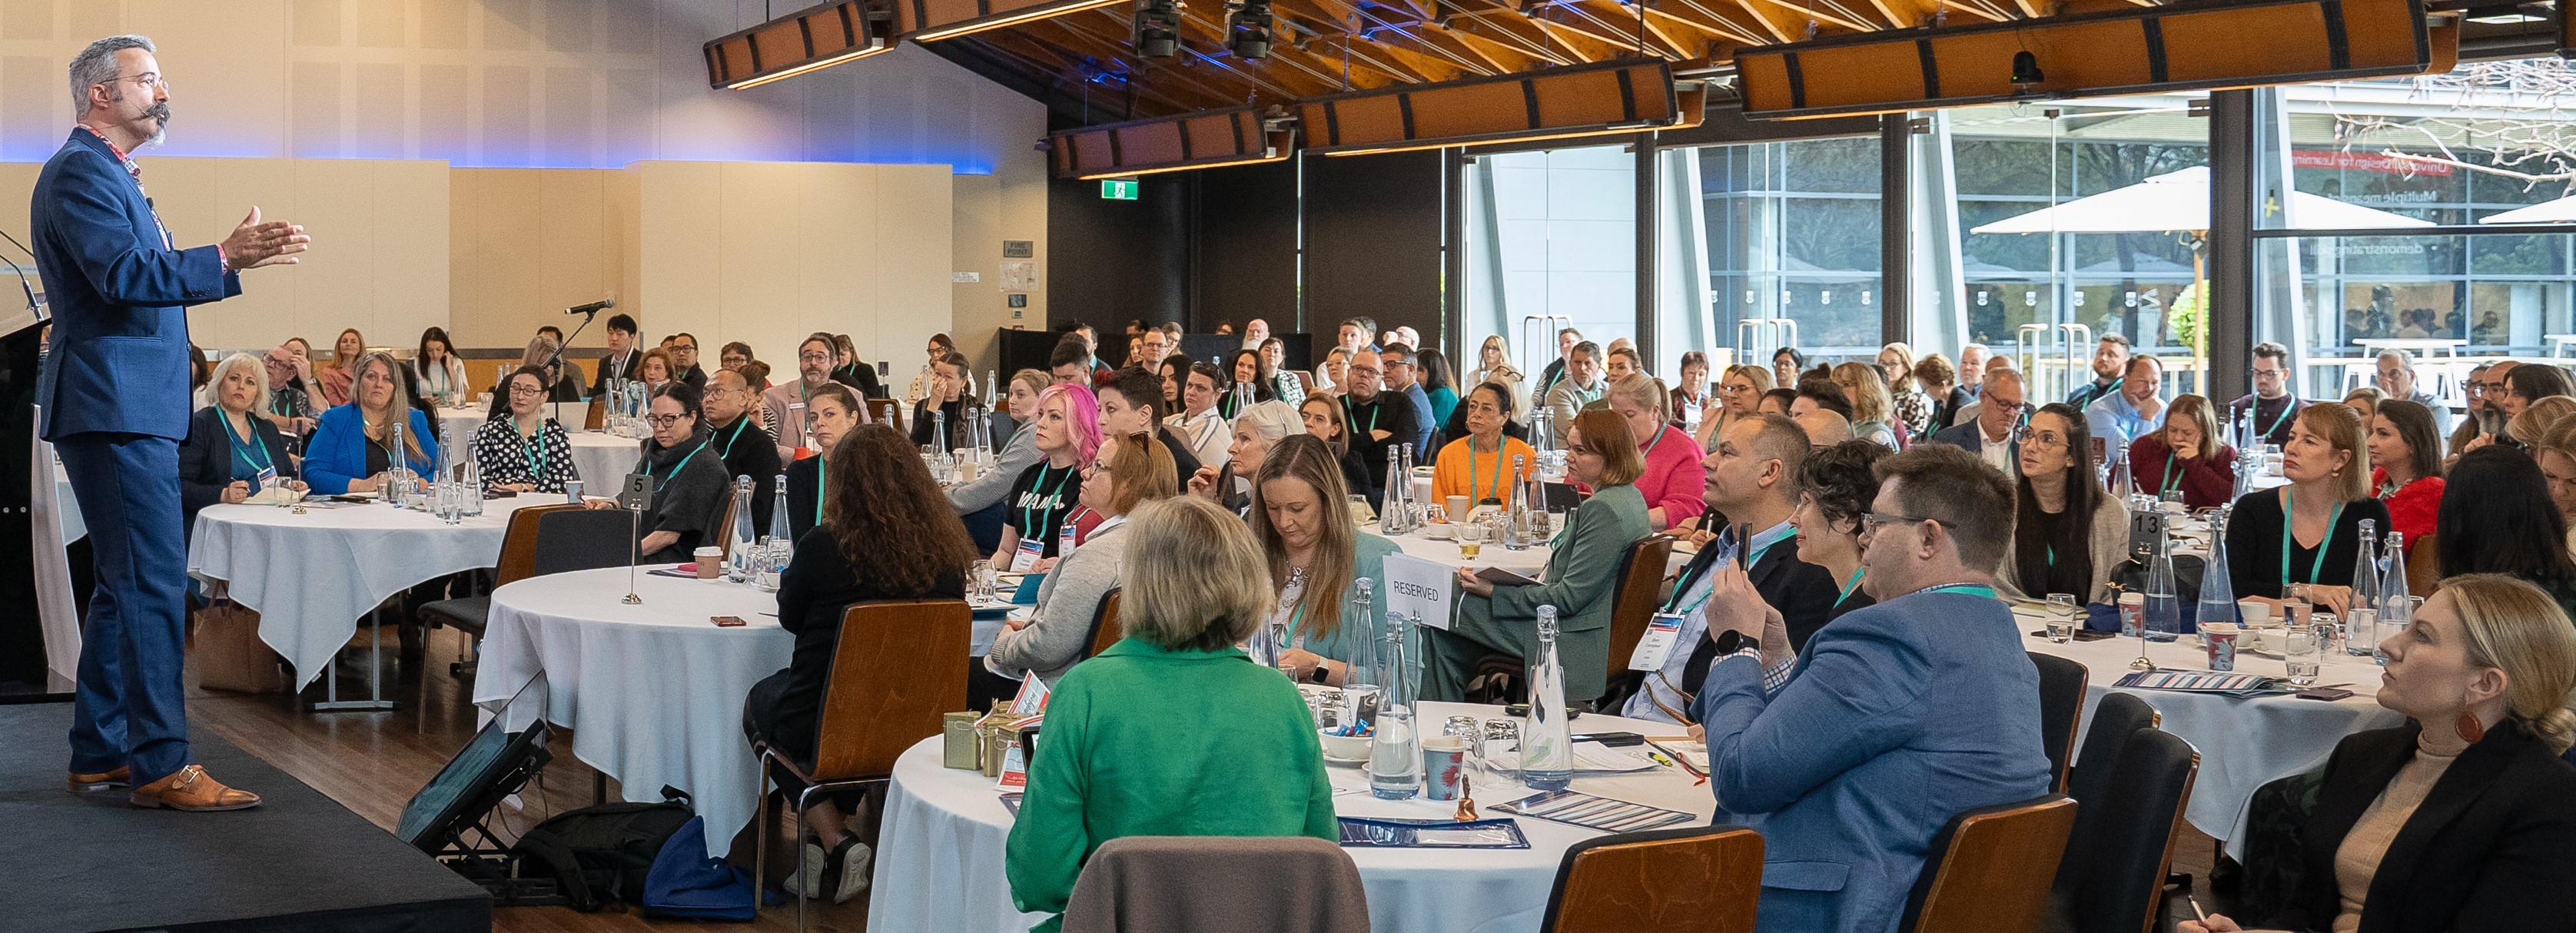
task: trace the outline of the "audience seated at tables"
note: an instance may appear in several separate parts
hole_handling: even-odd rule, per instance
[[[2448,405],[2432,394],[2420,389],[2411,353],[2398,349],[2385,349],[2376,354],[2374,383],[2389,399],[2409,401],[2425,406],[2435,419],[2438,438],[2448,434],[2452,428],[2453,416]]]
[[[1042,458],[1022,472],[1006,494],[1004,524],[1000,544],[990,558],[995,568],[1015,572],[1046,572],[1062,554],[1070,514],[1078,503],[1082,469],[1093,460],[1104,433],[1138,433],[1110,429],[1090,389],[1080,384],[1057,384],[1046,389],[1039,396],[1033,421],[1025,430],[1034,432],[1034,445]],[[1143,430],[1140,425],[1130,423],[1117,426]]]
[[[1587,340],[1574,343],[1563,357],[1563,378],[1555,380],[1547,389],[1540,404],[1549,409],[1553,424],[1552,444],[1560,448],[1568,445],[1567,436],[1577,412],[1600,400],[1607,389],[1607,382],[1602,378],[1603,350],[1596,344]]]
[[[434,326],[425,329],[421,336],[412,365],[417,375],[416,393],[436,399],[453,397],[461,400],[471,392],[462,358],[456,355],[450,338],[443,328]]]
[[[2576,613],[2576,563],[2565,545],[2569,538],[2568,522],[2550,500],[2543,473],[2527,453],[2504,448],[2491,448],[2465,453],[2447,474],[2436,522],[2434,554],[2416,550],[2409,559],[2434,558],[2433,570],[2438,578],[2468,574],[2506,574],[2539,586],[2564,608]]]
[[[1648,505],[1649,530],[1660,531],[1702,514],[1704,473],[1700,464],[1703,454],[1686,433],[1669,425],[1669,392],[1661,380],[1639,373],[1633,373],[1612,384],[1607,396],[1610,410],[1625,419],[1632,435],[1640,440],[1643,471],[1633,483]]]
[[[485,421],[476,431],[470,447],[480,477],[489,489],[501,492],[563,494],[568,481],[579,479],[566,429],[545,411],[546,373],[541,367],[521,366],[502,382],[511,417]],[[598,490],[601,495],[613,494],[612,490]]]
[[[816,446],[809,427],[808,411],[816,394],[826,385],[836,382],[834,374],[835,345],[833,335],[817,332],[807,336],[797,347],[798,380],[778,385],[762,393],[762,406],[781,462],[791,462]],[[868,419],[863,406],[860,413],[862,424]]]
[[[1568,433],[1568,468],[1572,479],[1596,490],[1571,516],[1568,529],[1551,541],[1552,552],[1535,585],[1498,585],[1462,567],[1455,584],[1462,594],[1451,629],[1426,629],[1427,668],[1423,698],[1456,702],[1464,697],[1468,679],[1482,658],[1497,653],[1514,658],[1527,658],[1536,644],[1536,608],[1554,605],[1559,623],[1558,645],[1566,680],[1565,697],[1569,703],[1586,703],[1600,696],[1605,684],[1610,612],[1617,571],[1630,546],[1649,534],[1645,502],[1634,483],[1645,467],[1625,418],[1606,409],[1578,414]]]
[[[2121,391],[2129,368],[2131,344],[2126,336],[2115,332],[2100,335],[2090,361],[2091,379],[2070,392],[2065,402],[2080,412],[2088,411],[2095,401]]]
[[[969,362],[964,356],[951,350],[931,360],[929,380],[923,388],[924,394],[914,402],[909,427],[911,440],[917,445],[933,445],[944,451],[955,450],[968,446],[969,434],[966,413],[974,401],[967,389]],[[944,438],[937,436],[940,427],[933,422],[943,420],[947,434]]]
[[[331,408],[349,404],[357,364],[366,351],[364,337],[355,329],[343,330],[335,342],[335,350],[332,358],[313,367],[319,378],[323,399]]]
[[[2018,437],[2017,433],[2024,410],[2024,383],[2020,373],[2007,365],[1992,368],[1985,374],[1981,399],[1969,408],[1975,409],[1972,419],[1934,434],[1930,441],[1959,447],[1977,455],[1980,460],[2009,478],[2019,469]]]
[[[2403,533],[2403,546],[2411,555],[2416,544],[2435,531],[2436,518],[2445,488],[2439,436],[2429,411],[2422,405],[2409,400],[2391,399],[2381,402],[2369,422],[2368,456],[2372,466],[2370,495],[2384,502],[2390,516],[2390,527],[2381,529],[2383,542],[2390,531]]]
[[[2125,373],[2112,391],[2103,394],[2080,410],[2093,436],[2104,439],[2110,458],[2123,456],[2138,438],[2157,430],[2164,421],[2166,402],[2161,399],[2162,363],[2156,356],[2141,355],[2128,358],[2124,365]]]
[[[2288,906],[2253,926],[2278,930],[2388,931],[2565,931],[2576,928],[2576,861],[2576,775],[2563,760],[2576,720],[2565,704],[2576,683],[2576,630],[2554,600],[2529,584],[2500,574],[2448,578],[2402,632],[2379,643],[2387,661],[2375,701],[2410,722],[2344,736],[2327,762],[2300,835],[2302,860]],[[2233,933],[2244,928],[2231,917],[2180,922],[2178,933]]]
[[[2232,425],[2244,418],[2250,408],[2259,443],[2287,446],[2296,419],[2294,415],[2308,404],[2291,392],[2288,350],[2280,344],[2266,341],[2253,347],[2250,374],[2255,391],[2230,403],[2227,423]]]
[[[1431,503],[1444,505],[1450,497],[1466,496],[1472,506],[1491,505],[1508,509],[1524,472],[1536,469],[1538,460],[1535,450],[1527,443],[1505,432],[1514,419],[1514,402],[1509,388],[1500,382],[1483,382],[1471,387],[1458,408],[1465,432],[1440,450],[1433,464]],[[1464,520],[1464,516],[1451,515],[1451,521]]]
[[[1053,383],[1053,377],[1045,371],[1024,368],[1011,376],[1005,402],[1009,419],[1018,426],[1000,446],[993,465],[977,474],[975,479],[949,487],[946,494],[959,515],[973,515],[1001,504],[1020,475],[1040,460],[1035,432],[1029,429],[1036,415],[1036,405],[1041,393]]]
[[[2215,420],[2215,406],[2204,396],[2184,393],[2166,405],[2161,429],[2139,436],[2126,447],[2130,474],[2138,491],[2155,495],[2160,500],[2179,500],[2191,509],[2213,508],[2226,504],[2235,492],[2237,451],[2223,441],[2224,433]]]
[[[1326,442],[1336,454],[1344,480],[1347,493],[1376,500],[1371,474],[1356,449],[1351,446],[1344,409],[1337,398],[1320,394],[1310,396],[1299,406],[1301,419],[1308,433]]]
[[[830,474],[822,524],[797,539],[789,563],[778,577],[778,623],[796,639],[788,666],[754,684],[745,701],[742,723],[747,736],[766,741],[788,758],[810,768],[818,745],[821,714],[845,613],[853,604],[964,598],[964,570],[977,556],[962,527],[941,503],[937,487],[908,439],[889,427],[879,425],[856,428],[830,451],[848,467]],[[807,811],[803,876],[787,878],[788,891],[845,902],[867,887],[872,853],[845,825],[844,814],[859,794],[820,796]],[[783,799],[792,806],[805,786],[786,767],[775,767],[771,774]]]
[[[1051,694],[1045,727],[1004,856],[1016,908],[1051,915],[1035,929],[1055,933],[1082,866],[1093,851],[1111,839],[1135,835],[1308,836],[1334,841],[1340,834],[1314,723],[1294,685],[1234,648],[1263,624],[1271,601],[1259,548],[1241,520],[1204,500],[1180,496],[1143,505],[1122,545],[1121,641],[1061,677]]]
[[[1248,402],[1255,403],[1279,398],[1274,374],[1260,352],[1251,348],[1241,348],[1229,353],[1222,372],[1227,378],[1217,385],[1218,413],[1229,421],[1238,416],[1246,405],[1237,401],[1237,387],[1250,396]]]
[[[1992,573],[2010,536],[2013,491],[2005,477],[1954,446],[1924,445],[1879,461],[1880,492],[1861,520],[1870,540],[1862,554],[1863,588],[1878,604],[1843,615],[1792,652],[1783,621],[1741,571],[1722,570],[1705,612],[1707,627],[1724,641],[1694,704],[1710,756],[1709,785],[1718,803],[1715,823],[1747,825],[1765,836],[1765,867],[1755,929],[1767,933],[1895,930],[1932,839],[1951,818],[1973,808],[2030,800],[2049,791],[2053,772],[2042,747],[2037,671],[2023,648],[2021,627],[1996,594]]]
[[[276,483],[285,483],[289,489],[303,488],[286,438],[265,418],[256,415],[267,408],[268,377],[263,360],[246,353],[234,353],[215,365],[209,382],[213,403],[192,414],[187,435],[179,447],[178,458],[183,527],[193,527],[195,515],[207,505],[240,503]]]
[[[1716,407],[1703,413],[1695,439],[1704,453],[1713,452],[1723,431],[1735,421],[1756,416],[1766,393],[1773,388],[1769,371],[1759,366],[1739,364],[1727,367],[1717,382],[1715,390]]]
[[[754,482],[751,517],[757,534],[768,534],[779,477],[784,471],[772,435],[755,423],[760,399],[741,373],[722,369],[692,385],[700,390],[712,446],[721,456],[725,474],[731,477],[749,476]]]
[[[1107,592],[1119,587],[1127,518],[1141,504],[1177,495],[1177,482],[1168,453],[1144,434],[1104,436],[1095,459],[1083,471],[1079,504],[1103,517],[1081,546],[1062,556],[1041,583],[1031,617],[1012,620],[995,636],[981,666],[1007,680],[1012,688],[1032,673],[1052,687],[1089,647],[1089,626]],[[980,703],[970,695],[969,709],[986,709],[991,699],[1009,697],[1005,692]]]
[[[653,434],[640,444],[641,456],[629,474],[645,474],[653,484],[650,501],[639,517],[640,540],[637,549],[643,563],[688,563],[699,545],[713,546],[731,530],[722,523],[732,498],[732,479],[725,475],[720,454],[710,449],[710,432],[703,423],[701,395],[686,384],[673,384],[652,398],[646,418]],[[614,508],[616,499],[588,499],[585,503],[595,508]]]
[[[1745,561],[1751,581],[1766,603],[1781,610],[1793,650],[1829,621],[1835,611],[1838,582],[1827,568],[1804,560],[1798,545],[1799,479],[1811,457],[1822,455],[1798,426],[1781,415],[1761,415],[1735,420],[1719,437],[1716,451],[1703,460],[1707,512],[1689,539],[1699,549],[1682,568],[1659,611],[1683,617],[1674,648],[1627,702],[1623,716],[1688,724],[1690,705],[1718,652],[1700,608],[1708,601],[1716,571],[1733,552],[1735,542],[1747,542]]]
[[[643,351],[634,379],[643,384],[648,396],[673,383],[675,369],[668,351],[658,347]]]
[[[1271,387],[1274,398],[1294,406],[1302,404],[1307,392],[1298,372],[1285,368],[1285,342],[1275,337],[1263,339],[1257,348],[1263,369],[1269,374],[1264,379]]]
[[[288,346],[283,345],[267,352],[263,359],[266,389],[259,415],[275,430],[287,437],[300,437],[312,430],[318,421],[322,408],[315,404],[313,386],[317,385],[310,373],[310,364]]]
[[[1245,514],[1251,503],[1252,478],[1258,474],[1269,450],[1281,439],[1305,433],[1297,412],[1285,403],[1266,401],[1253,404],[1232,419],[1231,441],[1223,467],[1203,467],[1187,480],[1188,493],[1210,500],[1239,515]]]
[[[605,394],[611,380],[632,380],[641,378],[643,352],[638,347],[638,323],[631,315],[621,312],[610,316],[605,323],[607,350],[598,363],[588,394],[595,398]],[[559,336],[558,344],[564,342]]]
[[[2074,594],[2080,602],[2112,602],[2108,580],[2128,553],[2128,512],[2119,498],[2104,491],[2090,462],[2090,435],[2086,422],[2071,404],[2049,404],[2032,414],[2019,450],[2020,465],[2012,534],[1998,577],[1998,587],[2007,594],[2040,599],[2052,594]]]
[[[841,438],[864,422],[857,411],[861,401],[855,391],[838,382],[828,382],[816,389],[809,402],[810,433],[816,445],[812,454],[788,464],[785,469],[790,539],[801,540],[807,531],[823,523],[825,507],[822,490],[826,487],[831,469],[830,454]],[[755,521],[766,522],[768,516],[758,516]]]
[[[405,369],[389,355],[378,351],[352,360],[355,400],[323,412],[307,450],[303,475],[314,491],[326,495],[379,491],[386,471],[404,463],[413,473],[426,474],[437,461],[438,438],[426,413],[411,407],[407,392],[399,391]],[[397,419],[407,425],[401,434],[399,458],[393,452],[393,426]]]
[[[697,339],[689,332],[680,332],[667,339],[665,346],[671,357],[675,379],[704,391],[708,374],[699,364]]]
[[[1273,446],[1258,476],[1248,525],[1267,558],[1269,581],[1278,598],[1267,623],[1268,637],[1254,640],[1277,652],[1275,663],[1303,682],[1342,685],[1354,655],[1383,631],[1388,595],[1384,559],[1399,549],[1388,539],[1358,529],[1350,509],[1342,505],[1346,491],[1330,446],[1311,436],[1297,436]],[[1372,615],[1364,620],[1345,617],[1362,579],[1372,581]]]
[[[1400,445],[1413,442],[1419,431],[1415,408],[1409,399],[1382,386],[1382,356],[1375,350],[1362,350],[1353,356],[1341,397],[1352,446],[1369,471],[1371,502],[1382,501],[1384,490],[1402,478],[1388,476],[1388,453]]]
[[[1899,341],[1885,344],[1876,356],[1875,363],[1886,385],[1890,402],[1891,425],[1902,424],[1909,437],[1927,436],[1935,431],[1930,417],[1936,401],[1918,387],[1914,369],[1914,352],[1909,344]]]
[[[2226,533],[2230,578],[2239,599],[2254,598],[2278,604],[2285,599],[2303,600],[2340,615],[2349,603],[2361,521],[2372,520],[2376,529],[2387,530],[2391,519],[2383,502],[2369,496],[2370,465],[2359,415],[2338,402],[2300,406],[2284,427],[2282,475],[2290,482],[2278,488],[2253,492],[2237,500]]]
[[[1167,417],[1166,424],[1190,449],[1201,468],[1223,465],[1230,442],[1230,418],[1217,411],[1222,373],[1211,363],[1190,363],[1176,366],[1173,371],[1180,386],[1180,411]]]
[[[1409,344],[1389,342],[1379,350],[1382,392],[1392,405],[1410,405],[1412,430],[1408,433],[1398,433],[1390,439],[1390,443],[1411,444],[1417,461],[1426,463],[1434,458],[1433,437],[1442,422],[1422,383],[1420,364],[1413,349]]]
[[[1883,374],[1875,366],[1856,362],[1845,362],[1834,367],[1830,380],[1841,392],[1852,410],[1847,416],[1854,437],[1879,443],[1893,450],[1900,446],[1891,400],[1886,388]]]
[[[1933,401],[1926,425],[1915,432],[1918,437],[1926,438],[1952,425],[1952,416],[1963,407],[1973,402],[1974,397],[1958,384],[1959,371],[1949,358],[1935,351],[1916,361],[1912,371],[1915,382],[1922,387],[1924,394]]]
[[[1181,476],[1194,476],[1203,465],[1189,444],[1165,423],[1165,418],[1174,412],[1161,401],[1164,381],[1143,368],[1129,367],[1114,371],[1106,382],[1099,383],[1097,390],[1098,428],[1101,434],[1152,433],[1165,447]]]

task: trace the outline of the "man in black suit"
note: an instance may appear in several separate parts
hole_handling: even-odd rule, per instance
[[[1351,448],[1358,453],[1369,472],[1373,489],[1351,491],[1366,494],[1373,503],[1382,500],[1388,484],[1404,481],[1402,477],[1388,477],[1387,451],[1395,446],[1415,442],[1421,431],[1414,406],[1402,393],[1387,391],[1382,382],[1383,363],[1379,352],[1364,349],[1353,356],[1347,368],[1342,401],[1351,434]],[[1416,449],[1417,460],[1425,453]]]
[[[608,352],[601,360],[590,388],[590,395],[595,398],[605,393],[608,380],[637,378],[642,353],[636,345],[638,325],[635,319],[623,312],[609,318],[606,327]]]
[[[739,372],[721,369],[710,379],[701,404],[710,435],[709,446],[721,455],[727,477],[750,476],[754,484],[751,516],[757,533],[767,533],[776,481],[784,470],[773,436],[762,429],[750,415],[761,403],[760,393],[750,389]]]
[[[1682,615],[1683,623],[1672,650],[1629,703],[1623,715],[1679,722],[1719,651],[1700,610],[1708,597],[1719,551],[1713,533],[1730,526],[1751,526],[1747,573],[1765,602],[1779,611],[1787,624],[1793,649],[1799,648],[1829,619],[1840,588],[1824,568],[1798,560],[1790,517],[1797,507],[1796,477],[1810,450],[1809,436],[1793,421],[1777,414],[1733,421],[1719,436],[1716,450],[1703,460],[1706,477],[1702,500],[1711,508],[1703,521],[1700,552],[1684,567],[1662,612]]]
[[[672,358],[675,378],[702,390],[706,388],[707,374],[698,363],[699,348],[697,339],[686,331],[674,335],[667,343],[667,349]]]

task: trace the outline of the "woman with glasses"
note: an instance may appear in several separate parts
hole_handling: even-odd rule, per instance
[[[1732,423],[1761,413],[1763,400],[1775,387],[1771,371],[1758,366],[1734,365],[1727,368],[1716,386],[1718,407],[1713,413],[1703,414],[1696,440],[1703,453],[1714,453],[1723,430]],[[1785,414],[1785,401],[1781,412]]]
[[[1634,484],[1646,467],[1626,418],[1606,408],[1578,412],[1568,434],[1568,467],[1573,479],[1596,490],[1550,543],[1551,555],[1535,586],[1497,585],[1467,568],[1460,569],[1455,582],[1463,595],[1451,630],[1425,629],[1428,664],[1423,699],[1457,701],[1464,699],[1467,680],[1486,656],[1528,657],[1536,642],[1536,607],[1554,606],[1559,620],[1558,644],[1566,677],[1566,702],[1583,704],[1599,697],[1605,686],[1610,614],[1617,570],[1632,544],[1650,534],[1646,502]]]
[[[2085,416],[2069,404],[2051,403],[2032,413],[2018,448],[2019,475],[2013,537],[1998,577],[2000,589],[2037,599],[2052,594],[2074,594],[2086,602],[2111,601],[2109,582],[2113,569],[2126,559],[2128,548],[2128,516],[2124,504],[2101,487],[2090,461],[2091,434]]]
[[[1917,387],[1916,361],[1911,346],[1901,341],[1886,344],[1876,357],[1876,367],[1883,375],[1890,396],[1892,417],[1914,437],[1925,436],[1939,429],[1932,422],[1934,399]]]
[[[1300,682],[1343,685],[1357,650],[1384,629],[1386,603],[1385,558],[1398,550],[1391,541],[1358,528],[1349,509],[1341,505],[1347,495],[1332,451],[1319,440],[1309,437],[1280,443],[1258,474],[1249,526],[1266,556],[1276,603],[1268,622],[1278,666]],[[1365,619],[1344,618],[1362,579],[1373,581],[1373,617]],[[1479,396],[1504,391],[1498,384],[1481,385]]]
[[[369,353],[350,362],[354,386],[350,400],[323,413],[307,450],[305,477],[315,492],[327,495],[379,492],[389,471],[399,466],[424,475],[437,460],[438,439],[426,414],[410,405],[408,392],[400,391],[404,370],[389,354]],[[397,452],[393,429],[397,422],[404,425]]]
[[[1238,514],[1245,514],[1250,505],[1253,477],[1257,476],[1270,450],[1283,438],[1304,434],[1304,427],[1296,410],[1283,402],[1264,401],[1249,406],[1232,420],[1232,434],[1225,463],[1220,467],[1203,466],[1187,480],[1187,491],[1192,495],[1211,500]],[[1085,531],[1084,540],[1087,544],[1089,531]]]
[[[1042,459],[1022,472],[1004,499],[1005,522],[999,546],[990,557],[995,567],[1017,572],[1042,572],[1050,569],[1062,553],[1068,517],[1078,504],[1080,467],[1092,461],[1102,438],[1100,411],[1091,389],[1074,383],[1051,386],[1040,394],[1033,423],[1023,430],[1035,431],[1034,442]]]
[[[2359,522],[2369,519],[2381,533],[2391,526],[2386,505],[2369,494],[2371,463],[2360,417],[2351,409],[2338,403],[2320,403],[2300,408],[2289,427],[2289,443],[2283,445],[2283,474],[2290,482],[2276,489],[2257,491],[2238,499],[2226,530],[2231,579],[2238,599],[2260,599],[2277,604],[2293,600],[2310,603],[2340,615],[2348,605],[2360,538]]]
[[[1169,452],[1145,434],[1105,436],[1093,462],[1082,470],[1079,504],[1102,517],[1079,548],[1061,557],[1041,583],[1031,617],[1011,621],[996,635],[983,661],[983,669],[1008,681],[1012,687],[1033,673],[1051,688],[1089,646],[1089,626],[1107,592],[1119,588],[1126,519],[1141,504],[1177,495],[1175,467]],[[986,708],[970,695],[969,709]]]
[[[1349,350],[1336,345],[1317,367],[1318,383],[1314,394],[1318,396],[1339,396],[1346,392],[1347,369],[1351,356]]]
[[[2237,451],[2222,441],[2213,404],[2203,396],[2188,394],[2177,396],[2167,407],[2161,429],[2137,437],[2127,452],[2131,478],[2139,491],[2151,493],[2161,500],[2178,499],[2191,509],[2212,508],[2225,504],[2234,491]]]
[[[643,563],[687,563],[699,546],[716,542],[727,532],[722,522],[731,502],[732,486],[701,417],[702,394],[681,382],[667,387],[651,399],[646,418],[653,434],[641,444],[641,456],[631,472],[650,477],[653,491],[648,506],[639,517],[638,527],[642,532],[638,547]],[[616,508],[617,500],[592,498],[586,504],[593,508]]]
[[[1774,385],[1782,387],[1794,386],[1807,366],[1807,357],[1795,348],[1783,346],[1777,349],[1771,357],[1771,373]]]
[[[801,540],[807,532],[823,523],[825,506],[823,491],[829,483],[831,453],[840,440],[863,423],[859,413],[861,402],[856,392],[842,383],[830,382],[815,390],[806,411],[815,445],[813,455],[796,460],[785,467],[790,540]],[[757,521],[766,521],[767,516],[754,516]]]
[[[264,361],[247,353],[235,353],[214,366],[209,384],[213,402],[191,415],[187,436],[180,445],[178,460],[183,527],[192,527],[196,513],[208,505],[241,503],[273,483],[285,483],[291,489],[303,485],[295,480],[296,466],[284,436],[267,419],[254,415],[267,405],[269,388]]]
[[[485,421],[477,430],[471,447],[479,475],[490,488],[509,493],[563,493],[566,482],[578,478],[566,429],[554,419],[545,415],[546,372],[540,367],[521,366],[502,383],[511,415],[509,419]]]
[[[2465,413],[2447,439],[2447,449],[2451,458],[2467,451],[2482,437],[2502,430],[2502,418],[2494,413],[2487,400],[2485,377],[2492,365],[2480,365],[2473,368],[2462,385],[2466,402]]]

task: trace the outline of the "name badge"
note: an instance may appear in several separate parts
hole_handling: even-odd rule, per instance
[[[1676,613],[1656,613],[1637,645],[1628,664],[1628,669],[1638,671],[1657,671],[1662,669],[1676,642],[1683,623],[1683,615]]]
[[[254,490],[265,490],[275,488],[277,483],[278,475],[276,468],[272,465],[259,469],[254,486]]]
[[[1076,547],[1076,528],[1075,523],[1068,519],[1060,531],[1059,550],[1059,556],[1069,555]]]
[[[1012,573],[1026,573],[1031,571],[1038,560],[1042,559],[1044,546],[1042,541],[1037,540],[1023,539],[1018,544],[1018,548],[1012,563]]]

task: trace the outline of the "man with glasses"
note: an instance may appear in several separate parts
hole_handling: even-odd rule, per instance
[[[2496,366],[2511,366],[2507,363],[2479,365],[2472,369],[2463,385],[2466,402],[2466,415],[2449,439],[2449,447],[2453,456],[2466,451],[2478,439],[2502,434],[2505,420],[2493,405],[2487,391],[2487,378],[2493,373]]]
[[[1352,449],[1368,468],[1372,489],[1352,492],[1366,492],[1375,503],[1389,484],[1404,478],[1387,476],[1387,451],[1398,445],[1412,442],[1420,430],[1410,401],[1383,390],[1384,359],[1374,350],[1363,350],[1353,356],[1346,370],[1343,403]]]
[[[2430,410],[2436,422],[2438,436],[2447,436],[2452,430],[2454,417],[2449,407],[2431,394],[2419,390],[2410,352],[2398,349],[2387,349],[2378,353],[2375,359],[2374,384],[2391,398],[2412,401],[2425,406]]]
[[[2258,443],[2279,445],[2287,443],[2296,412],[2308,404],[2289,391],[2288,351],[2282,344],[2267,341],[2254,347],[2251,374],[2255,392],[2231,402],[2229,409],[2229,423],[2222,429],[2232,436],[2234,427],[2243,422],[2247,412],[2251,410]]]
[[[2026,413],[2023,382],[2020,373],[2009,366],[2009,358],[1997,357],[2007,363],[1985,375],[1985,395],[1975,407],[1975,419],[1938,432],[1930,438],[1931,442],[1959,447],[1976,455],[1978,459],[2007,477],[2016,475],[2018,459],[2018,430]]]
[[[769,423],[776,431],[775,444],[781,463],[791,462],[800,456],[799,450],[811,451],[816,445],[808,418],[811,398],[824,385],[833,381],[832,375],[836,362],[837,346],[832,334],[818,332],[808,336],[797,346],[799,381],[773,387],[762,395],[762,403]],[[868,423],[871,414],[862,403],[859,422]]]
[[[193,811],[234,810],[258,805],[258,795],[225,787],[191,760],[182,681],[185,633],[186,539],[179,483],[179,443],[188,433],[190,352],[185,309],[242,293],[241,271],[296,261],[309,242],[299,226],[263,219],[255,206],[220,244],[178,249],[144,191],[141,168],[129,153],[162,140],[170,114],[169,93],[148,38],[123,34],[93,42],[72,60],[68,69],[77,125],[45,165],[31,194],[31,239],[37,269],[49,289],[54,324],[36,388],[40,436],[53,443],[65,466],[96,554],[97,581],[85,624],[77,676],[67,786],[75,794],[128,786],[130,804]]]
[[[706,386],[708,375],[698,363],[699,346],[696,338],[686,331],[672,335],[667,345],[676,372],[675,378],[703,391]]]
[[[1780,415],[1760,415],[1731,422],[1717,437],[1716,450],[1703,459],[1704,481],[1702,500],[1709,507],[1692,539],[1702,546],[1676,577],[1671,596],[1657,611],[1682,617],[1675,649],[1656,662],[1620,715],[1687,724],[1690,706],[1718,653],[1700,608],[1708,602],[1721,558],[1730,557],[1733,549],[1713,544],[1722,529],[1751,529],[1746,561],[1750,581],[1765,604],[1781,610],[1793,646],[1801,644],[1828,620],[1838,595],[1838,582],[1822,567],[1799,560],[1792,517],[1797,505],[1797,477],[1810,452],[1809,436],[1798,426]]]
[[[282,345],[266,353],[264,361],[270,392],[269,409],[261,414],[289,439],[299,438],[312,429],[318,421],[320,410],[313,402],[311,389],[301,378],[292,346]]]
[[[1432,458],[1431,436],[1438,423],[1435,419],[1431,403],[1420,383],[1418,366],[1412,346],[1404,343],[1390,343],[1379,352],[1384,371],[1382,377],[1386,392],[1402,396],[1414,410],[1416,433],[1400,439],[1414,444],[1421,461],[1428,463]]]
[[[2010,539],[2014,506],[2012,484],[1971,455],[1945,445],[1921,445],[1875,465],[1881,489],[1862,520],[1862,590],[1877,603],[1836,618],[1798,649],[1791,646],[1784,620],[1740,571],[1722,571],[1704,612],[1723,652],[1711,666],[1694,705],[1710,757],[1709,786],[1720,806],[1716,821],[1758,828],[1768,844],[1757,932],[1888,930],[1901,914],[1934,837],[1961,811],[2031,799],[2048,791],[2053,773],[2042,745],[2037,670],[2022,647],[2021,627],[1996,593],[1994,575]],[[1776,686],[1765,675],[1783,665],[1788,671]]]
[[[707,377],[702,406],[710,431],[709,445],[721,455],[727,477],[750,476],[754,483],[752,512],[755,528],[765,532],[771,513],[771,504],[777,476],[783,469],[775,439],[747,416],[759,402],[761,396],[750,388],[739,371],[722,369]]]

